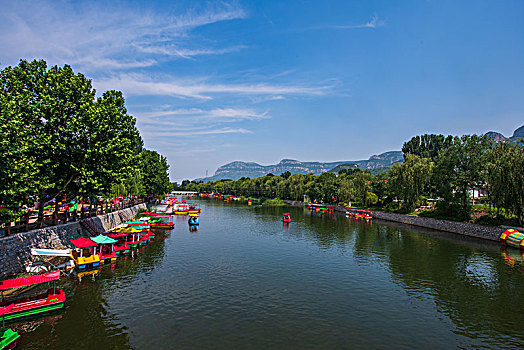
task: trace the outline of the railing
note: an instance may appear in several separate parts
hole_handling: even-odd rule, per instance
[[[49,213],[44,214],[43,217],[39,217],[37,212],[29,212],[21,217],[20,219],[14,222],[0,222],[0,237],[32,230],[45,227],[61,225],[69,222],[73,222],[113,212],[132,207],[139,204],[151,202],[153,198],[145,197],[129,200],[125,200],[116,204],[108,203],[99,203],[92,205],[82,205],[78,210],[71,212],[68,210]]]

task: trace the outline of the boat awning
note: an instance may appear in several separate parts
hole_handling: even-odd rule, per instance
[[[107,236],[114,239],[115,238],[121,238],[126,237],[130,234],[126,233],[108,233]]]
[[[71,240],[71,243],[77,247],[79,248],[83,248],[94,247],[98,245],[98,243],[93,242],[91,239],[83,237],[79,237],[79,238],[75,240]]]
[[[283,216],[288,216],[291,214],[289,213],[283,213]]]
[[[51,256],[66,257],[70,257],[71,250],[48,249],[44,249],[32,248],[31,250],[31,254],[35,256]]]
[[[100,244],[112,244],[117,243],[117,240],[114,239],[104,235],[100,234],[100,235],[93,237],[89,238],[94,242]]]
[[[10,312],[14,306],[14,304],[10,304],[10,305],[4,307],[0,307],[0,316],[1,316]]]
[[[13,288],[26,286],[48,282],[56,280],[60,278],[60,270],[55,271],[39,275],[17,278],[8,280],[0,281],[0,290],[4,290]]]

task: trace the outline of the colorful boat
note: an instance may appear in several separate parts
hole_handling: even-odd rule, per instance
[[[519,232],[515,229],[508,229],[501,234],[500,241],[501,243],[511,247],[520,249],[524,249],[524,233]]]
[[[175,225],[173,222],[164,223],[160,222],[156,223],[152,223],[151,225],[151,229],[174,229]]]
[[[89,268],[95,268],[99,267],[100,259],[96,252],[97,243],[88,238],[80,237],[75,240],[71,240],[71,242],[76,248],[76,250],[73,250],[71,256],[79,270],[83,270]]]
[[[14,303],[4,307],[0,307],[0,316],[2,316],[2,327],[0,331],[0,350],[9,349],[14,349],[18,342],[20,336],[17,332],[10,329],[5,329],[5,314],[9,312],[14,308]]]
[[[0,302],[0,307],[6,307],[13,304],[12,309],[4,313],[5,320],[8,320],[41,314],[60,309],[64,306],[65,300],[65,294],[63,290],[55,288],[55,281],[60,278],[60,269],[53,272],[8,280],[0,281],[0,289],[3,298],[3,291],[9,289],[27,286],[49,282],[53,282],[53,288],[41,294],[29,297],[25,297],[12,301],[4,301]]]
[[[290,217],[290,213],[283,213],[283,222],[286,223],[290,223],[291,221]]]
[[[191,226],[195,226],[199,225],[199,219],[198,215],[192,214],[191,214],[188,220],[188,224]]]
[[[117,256],[121,256],[126,255],[130,253],[130,248],[126,242],[129,234],[128,233],[116,232],[111,232],[113,233],[108,233],[105,235],[111,238],[117,240],[117,243],[115,244],[113,248],[117,255]]]
[[[114,248],[115,245],[118,241],[105,235],[99,234],[101,235],[89,238],[94,242],[99,244],[95,248],[95,252],[97,252],[101,262],[114,262],[117,258],[117,254]]]
[[[176,215],[185,215],[189,214],[189,205],[186,203],[178,203],[173,205],[173,213]]]
[[[196,214],[201,212],[201,209],[199,205],[192,203],[188,203],[188,213],[191,214]]]
[[[310,203],[307,205],[308,209],[313,210],[317,212],[330,212],[334,211],[334,205],[330,205],[313,203]]]
[[[346,210],[346,215],[353,217],[357,219],[362,219],[368,221],[372,219],[372,212],[368,210],[353,208],[347,207]]]

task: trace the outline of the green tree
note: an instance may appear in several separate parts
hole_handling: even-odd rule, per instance
[[[431,178],[434,164],[429,158],[422,158],[408,153],[404,162],[395,164],[390,171],[390,178],[389,185],[392,191],[396,196],[404,201],[405,208],[409,210],[414,208],[423,192],[423,190]]]
[[[441,151],[451,146],[453,142],[453,137],[449,135],[448,136],[432,134],[425,134],[420,136],[419,135],[415,136],[407,142],[403,143],[402,151],[406,160],[406,154],[411,154],[416,155],[423,158],[428,158],[434,161],[438,156]]]
[[[144,149],[140,155],[140,167],[143,174],[143,181],[144,191],[148,194],[160,196],[170,192],[172,188],[169,178],[169,165],[166,158],[155,151]]]
[[[491,198],[498,208],[502,207],[514,212],[520,224],[523,222],[524,202],[524,172],[521,170],[524,169],[524,146],[510,143],[497,143],[487,152],[487,183]]]
[[[486,154],[491,142],[487,137],[475,135],[465,135],[461,137],[455,137],[451,146],[441,152],[438,159],[435,171],[435,175],[439,182],[438,187],[440,195],[444,198],[444,205],[449,214],[449,210],[453,208],[452,203],[460,204],[460,208],[459,216],[464,219],[469,219],[470,209],[470,192],[475,189],[480,189],[484,187],[486,170]]]

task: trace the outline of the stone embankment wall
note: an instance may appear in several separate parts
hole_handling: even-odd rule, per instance
[[[471,223],[450,221],[446,220],[439,220],[431,218],[426,218],[410,215],[399,214],[376,211],[373,211],[373,218],[384,220],[397,222],[410,225],[443,231],[495,241],[499,240],[501,233],[505,230],[499,227],[485,226]]]
[[[81,236],[90,236],[89,232],[83,228],[80,222],[72,222],[67,224],[39,229],[0,238],[0,277],[24,271],[25,266],[29,264],[32,260],[30,252],[30,248],[65,249],[72,248],[70,240],[75,239]],[[123,222],[131,219],[138,213],[139,209],[146,209],[146,204],[140,204],[133,207],[89,219],[93,225],[97,227],[100,232],[106,231],[119,225]]]
[[[465,235],[489,240],[498,241],[501,234],[506,228],[486,226],[476,224],[443,220],[439,220],[431,218],[426,218],[410,215],[373,211],[373,218],[426,228],[442,231],[449,232],[456,234]],[[304,202],[297,202],[284,200],[285,203],[296,206],[303,206]],[[345,212],[346,208],[336,206],[335,211]]]

